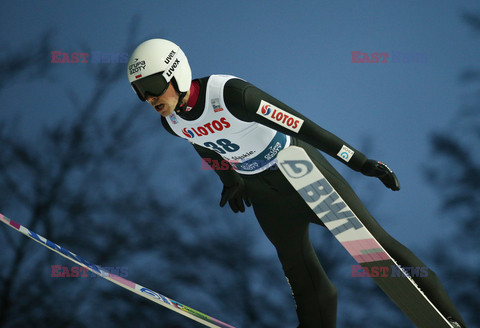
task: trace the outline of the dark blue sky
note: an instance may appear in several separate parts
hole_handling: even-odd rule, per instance
[[[466,91],[457,78],[462,69],[478,65],[480,50],[477,38],[459,17],[462,11],[479,11],[479,1],[193,1],[118,1],[6,1],[0,13],[0,39],[4,49],[18,49],[41,36],[43,31],[50,29],[54,32],[51,51],[78,52],[131,53],[133,49],[125,49],[126,39],[134,23],[136,44],[153,37],[167,38],[179,44],[188,56],[195,78],[220,73],[237,75],[257,85],[361,150],[365,135],[371,138],[372,146],[366,156],[387,162],[400,178],[402,191],[395,193],[383,188],[372,188],[376,195],[361,191],[361,197],[377,200],[372,213],[392,235],[421,253],[428,252],[428,241],[444,235],[445,229],[439,229],[437,198],[420,170],[432,157],[429,146],[429,134],[436,129],[448,127]],[[52,121],[73,114],[65,88],[73,90],[80,96],[91,91],[88,75],[96,65],[117,65],[119,70],[126,71],[125,64],[51,64],[51,53],[37,59],[53,66],[48,79],[31,83],[22,82],[3,89],[0,94],[2,100],[1,119],[16,115],[22,119],[24,130],[18,133],[26,133],[36,120]],[[125,77],[124,81],[105,91],[105,101],[114,111],[138,102]],[[386,63],[352,63],[352,51],[390,53]],[[419,54],[427,59],[423,62],[394,63],[392,57],[400,52],[406,54]],[[341,171],[353,179],[354,185],[362,186],[365,178],[354,175],[342,167]],[[185,143],[165,135],[163,142],[177,143],[181,150],[191,151]],[[176,189],[177,178],[171,176],[172,190]]]

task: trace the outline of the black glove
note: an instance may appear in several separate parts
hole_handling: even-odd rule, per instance
[[[400,190],[400,185],[398,180],[395,174],[385,163],[379,162],[375,160],[369,159],[363,166],[360,172],[367,176],[379,178],[383,183],[386,187],[394,191]]]
[[[223,207],[226,203],[228,201],[231,208],[235,213],[239,212],[245,212],[244,202],[248,207],[252,206],[250,200],[246,194],[246,188],[243,179],[237,182],[231,186],[224,186],[221,195],[220,206]]]

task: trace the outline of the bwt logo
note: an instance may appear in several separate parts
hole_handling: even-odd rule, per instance
[[[189,128],[184,128],[182,131],[184,135],[188,138],[193,138],[196,136],[205,136],[211,133],[212,134],[218,131],[222,131],[224,129],[230,128],[231,124],[226,120],[227,119],[223,117],[219,119],[221,120],[214,120],[201,126]]]
[[[354,153],[354,151],[345,145],[343,145],[343,146],[340,150],[337,155],[338,156],[344,160],[345,162],[349,162],[352,157]]]
[[[128,63],[128,54],[124,52],[120,53],[114,52],[108,52],[94,51],[90,53],[84,52],[71,52],[71,53],[59,51],[51,51],[51,63]]]
[[[368,52],[355,51],[351,51],[352,58],[351,63],[400,63],[404,64],[411,63],[428,63],[428,55],[424,53],[419,53],[399,52],[397,51],[389,53],[387,52],[373,52],[370,56]]]
[[[51,277],[56,278],[67,278],[90,277],[98,277],[98,275],[94,273],[89,271],[86,267],[80,266],[71,266],[51,265]],[[124,266],[120,267],[102,267],[98,266],[98,268],[102,270],[101,273],[102,276],[108,276],[108,274],[114,274],[120,277],[128,277],[128,267]]]

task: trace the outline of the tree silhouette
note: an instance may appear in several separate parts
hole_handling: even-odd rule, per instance
[[[80,96],[73,91],[66,91],[74,114],[48,124],[37,122],[38,134],[19,134],[18,120],[11,117],[0,124],[0,189],[4,192],[0,198],[0,212],[90,261],[103,266],[128,267],[128,278],[205,313],[239,327],[292,327],[296,326],[295,305],[273,247],[263,234],[250,209],[244,215],[235,215],[226,208],[217,208],[221,186],[214,172],[201,171],[201,160],[190,146],[162,132],[160,121],[142,106],[125,106],[120,110],[106,106],[105,91],[117,83],[125,83],[122,65],[104,64],[91,69],[92,93]],[[84,327],[93,322],[102,327],[117,325],[175,327],[201,326],[99,278],[52,278],[52,265],[71,266],[72,264],[20,235],[0,227],[0,242],[2,246],[0,276],[0,326],[13,327],[30,325],[56,327]],[[392,327],[392,313],[381,310],[386,298],[371,280],[351,278],[351,265],[355,263],[328,231],[312,230],[312,240],[323,265],[338,287],[342,306],[339,310],[339,326],[350,326],[359,322],[385,323]],[[51,50],[47,32],[44,39],[31,47],[41,52],[29,51],[19,67],[15,60],[3,68],[17,67],[9,78],[18,83],[41,78],[49,72],[37,59]],[[135,42],[127,41],[126,52],[134,48]],[[370,209],[374,208],[374,202],[367,198],[366,205]],[[0,88],[6,85],[6,79],[0,77]],[[132,27],[128,40],[133,40],[135,31]],[[12,51],[8,57],[18,58],[18,52]],[[402,313],[398,317],[398,325],[402,326]]]
[[[4,121],[0,129],[0,142],[2,149],[0,156],[0,186],[5,192],[0,203],[2,212],[20,213],[29,228],[70,249],[81,247],[83,256],[102,264],[117,258],[128,249],[137,249],[141,245],[129,236],[133,233],[140,233],[141,224],[131,221],[125,214],[140,214],[154,208],[157,214],[168,215],[169,209],[150,196],[148,186],[141,188],[144,177],[134,164],[135,157],[130,154],[136,143],[142,141],[138,124],[144,118],[135,109],[101,119],[101,92],[111,83],[120,79],[121,75],[116,67],[104,65],[95,80],[94,91],[83,103],[71,95],[76,111],[75,117],[44,128],[36,140],[18,134],[20,130],[15,123]],[[65,279],[54,279],[49,274],[51,265],[57,263],[56,255],[40,249],[25,238],[19,239],[2,230],[2,234],[9,247],[2,248],[1,297],[0,325],[15,326],[36,322],[57,326],[78,325],[70,319],[77,316],[77,308],[70,305],[87,302],[88,288],[83,280],[74,285]],[[30,59],[21,51],[9,64],[13,73],[27,75],[30,81],[38,76],[32,72],[44,72],[44,66],[37,60],[43,57],[34,52],[26,52]],[[43,38],[35,48],[43,51],[49,48],[48,38]],[[19,69],[17,60],[20,56],[23,64]],[[66,286],[70,289],[70,293],[61,293]],[[116,227],[112,229],[112,217],[116,222]],[[126,171],[130,172],[128,176],[121,174]],[[125,248],[118,247],[119,241]]]
[[[192,149],[188,155],[170,156],[179,153],[176,141],[170,145],[162,144],[162,152],[155,150],[155,141],[163,138],[159,120],[152,120],[152,114],[143,107],[127,106],[121,110],[105,107],[105,91],[124,78],[124,66],[104,64],[92,71],[92,93],[81,97],[74,92],[68,92],[73,114],[61,120],[31,123],[39,133],[22,134],[18,118],[9,116],[0,125],[0,188],[3,192],[0,201],[0,212],[56,243],[101,266],[127,267],[129,279],[234,325],[253,327],[276,327],[295,324],[294,305],[276,259],[255,248],[264,246],[264,238],[255,220],[236,217],[226,209],[217,208],[220,186],[211,183],[217,176],[200,171],[200,159]],[[0,228],[1,255],[0,282],[0,325],[4,327],[33,326],[66,327],[84,327],[93,321],[100,326],[125,325],[180,327],[199,325],[99,278],[52,278],[52,265],[71,267],[71,263],[15,232]],[[23,58],[21,69],[15,60],[8,65],[17,66],[8,83],[22,83],[43,77],[47,72],[37,52],[25,52],[34,58]],[[171,173],[164,170],[172,165],[184,177],[179,185],[166,185],[165,181]],[[49,53],[51,46],[46,37],[31,47]],[[20,51],[12,51],[10,57],[17,58]],[[125,48],[130,50],[134,47],[131,41]],[[6,80],[1,78],[0,87],[5,86]],[[191,175],[196,169],[201,174]]]
[[[476,90],[466,96],[462,104],[452,120],[445,129],[433,133],[431,139],[432,157],[436,159],[425,168],[425,176],[429,183],[434,186],[442,202],[441,215],[442,222],[450,233],[445,233],[445,239],[435,247],[435,258],[446,286],[468,325],[474,326],[480,319],[478,311],[480,307],[480,301],[477,296],[480,290],[480,278],[477,271],[480,265],[478,236],[480,229],[478,222],[478,215],[480,208],[480,157],[477,150],[480,140],[480,90],[479,86],[480,78],[479,69],[469,68],[460,75],[461,81],[469,87]],[[478,36],[480,32],[480,14],[464,13],[462,17]],[[452,240],[447,245],[444,240]]]

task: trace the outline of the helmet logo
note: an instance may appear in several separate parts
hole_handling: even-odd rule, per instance
[[[179,59],[175,59],[175,60],[167,71],[165,71],[164,76],[166,75],[166,77],[165,77],[167,81],[170,81],[173,76],[175,70],[178,66],[180,64],[180,60]]]
[[[175,71],[179,66],[181,62],[182,58],[182,54],[177,51],[172,50],[169,54],[164,61],[164,63],[168,65],[163,74],[162,74],[166,81],[169,82],[174,76]]]
[[[144,60],[140,61],[138,61],[138,58],[135,58],[135,62],[133,64],[129,65],[129,74],[132,75],[141,71],[141,70],[145,70],[146,66],[146,64]]]
[[[176,52],[172,50],[164,61],[166,63],[164,64],[169,64],[172,59],[176,53]]]

